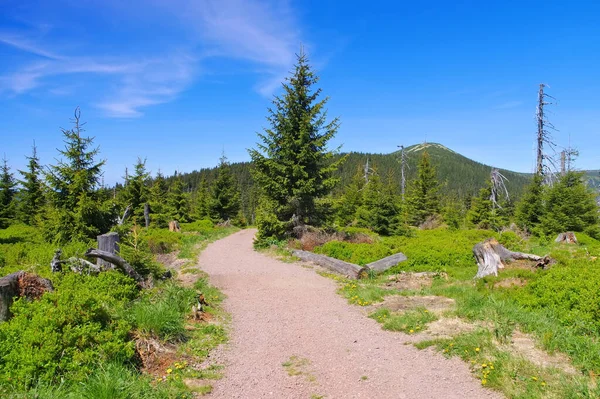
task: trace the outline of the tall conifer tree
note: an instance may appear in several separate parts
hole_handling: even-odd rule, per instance
[[[436,171],[434,167],[431,163],[429,155],[427,151],[423,151],[421,159],[418,166],[417,176],[412,185],[408,200],[410,208],[410,219],[414,225],[418,225],[422,223],[429,217],[439,213],[440,209],[439,184],[436,175]]]
[[[210,212],[213,219],[217,221],[225,221],[233,219],[237,216],[240,209],[240,196],[238,187],[231,172],[230,166],[224,154],[223,153],[217,172],[217,177],[212,186],[211,192],[212,196],[210,203]]]
[[[11,219],[14,219],[15,215],[15,198],[17,182],[16,182],[8,164],[8,161],[5,156],[2,161],[2,165],[0,167],[0,227],[3,227],[10,223]]]
[[[318,82],[318,78],[312,70],[305,53],[301,50],[291,77],[287,78],[283,86],[284,94],[273,101],[273,107],[268,110],[269,114],[267,118],[270,125],[259,137],[260,141],[255,149],[249,150],[254,166],[254,177],[261,188],[265,199],[262,203],[267,204],[271,209],[257,213],[257,222],[259,229],[259,239],[271,236],[282,237],[292,232],[294,225],[311,224],[316,225],[320,223],[315,200],[330,193],[336,181],[331,175],[342,160],[333,163],[333,152],[326,147],[339,128],[339,120],[336,118],[327,123],[325,107],[328,98],[318,100],[322,89],[314,89],[314,85]],[[268,217],[269,222],[263,225],[258,215],[267,215],[268,212],[274,213],[274,218]]]
[[[28,160],[28,166],[26,171],[18,170],[24,179],[19,181],[23,188],[21,192],[20,201],[20,207],[19,211],[20,219],[25,223],[30,225],[34,223],[37,215],[40,213],[44,202],[43,191],[43,184],[40,178],[41,172],[41,167],[37,153],[37,148],[34,143],[31,157],[26,157]]]

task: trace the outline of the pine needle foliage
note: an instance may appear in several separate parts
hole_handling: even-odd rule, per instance
[[[240,209],[240,193],[233,175],[232,174],[229,163],[225,155],[221,156],[217,177],[212,187],[212,196],[210,204],[210,208],[212,219],[218,222],[232,220],[237,217]]]
[[[101,175],[101,168],[105,164],[105,160],[97,161],[99,147],[93,147],[93,137],[86,137],[82,136],[84,123],[80,123],[80,109],[76,108],[74,116],[72,129],[61,129],[64,137],[65,146],[63,150],[58,150],[62,157],[56,165],[51,165],[45,173],[46,180],[51,192],[50,198],[53,208],[48,216],[49,220],[46,229],[46,234],[49,238],[60,241],[67,241],[75,237],[80,239],[91,238],[107,228],[100,207],[97,190]]]
[[[0,170],[0,227],[6,226],[15,215],[15,196],[17,183],[12,172],[11,173],[8,161],[4,156]]]
[[[429,155],[427,151],[423,151],[420,161],[418,165],[417,176],[413,182],[408,198],[411,222],[415,225],[423,223],[427,218],[440,212],[440,205],[439,184],[437,179],[436,170],[430,161]]]
[[[268,203],[274,205],[272,210],[282,229],[271,233],[281,237],[291,233],[294,224],[320,225],[319,213],[316,207],[317,199],[329,194],[337,181],[332,175],[344,158],[333,161],[335,153],[328,149],[328,144],[339,128],[339,119],[335,118],[328,122],[325,107],[328,98],[318,100],[322,90],[313,88],[319,79],[310,67],[306,54],[301,50],[293,72],[283,85],[284,94],[280,97],[275,97],[272,108],[268,109],[268,121],[270,126],[258,135],[260,141],[255,149],[248,150],[254,164],[253,175]],[[266,233],[257,219],[259,238],[267,238]]]
[[[26,157],[28,160],[27,170],[23,171],[19,170],[19,172],[24,179],[19,181],[22,187],[20,195],[19,218],[25,223],[29,225],[33,225],[37,216],[41,211],[44,201],[43,183],[40,177],[42,172],[42,168],[37,155],[37,148],[34,143],[32,150],[32,156]]]

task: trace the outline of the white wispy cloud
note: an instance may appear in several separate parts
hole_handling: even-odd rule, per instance
[[[171,101],[197,81],[202,70],[200,63],[202,59],[210,57],[224,57],[244,61],[257,77],[256,91],[265,96],[271,96],[294,62],[294,53],[299,49],[300,35],[291,7],[287,1],[243,0],[170,0],[155,0],[154,4],[157,13],[164,13],[164,18],[174,17],[179,28],[183,27],[186,33],[181,33],[175,50],[168,48],[149,49],[135,56],[108,54],[83,55],[74,53],[73,48],[93,48],[93,43],[79,42],[77,46],[66,46],[35,32],[28,34],[0,31],[0,45],[9,46],[28,55],[33,59],[0,76],[0,93],[5,92],[17,95],[36,90],[43,90],[50,94],[65,95],[65,91],[53,85],[53,77],[79,75],[100,76],[108,82],[101,92],[93,93],[93,104],[113,117],[138,117],[146,107]],[[143,4],[133,1],[127,9],[133,16]],[[122,2],[118,7],[120,12],[124,11]],[[112,7],[108,1],[103,7]],[[75,42],[78,38],[69,38]]]

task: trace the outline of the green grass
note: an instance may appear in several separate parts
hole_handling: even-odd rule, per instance
[[[386,308],[381,308],[369,316],[383,324],[383,329],[393,331],[399,331],[411,334],[420,332],[425,329],[427,324],[438,319],[436,315],[425,308],[421,307],[398,313],[392,312]]]

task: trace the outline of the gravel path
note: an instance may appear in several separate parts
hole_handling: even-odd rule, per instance
[[[336,283],[298,264],[286,264],[253,251],[252,242],[256,230],[244,230],[207,246],[200,256],[200,267],[210,275],[210,280],[226,294],[225,308],[232,316],[231,342],[219,356],[226,366],[224,379],[214,382],[214,389],[210,397],[231,399],[236,398],[328,398],[412,398],[500,398],[499,394],[484,389],[470,373],[466,364],[457,359],[447,359],[428,350],[421,351],[407,344],[407,335],[384,331],[377,322],[366,317],[360,307],[350,305],[336,293]]]

